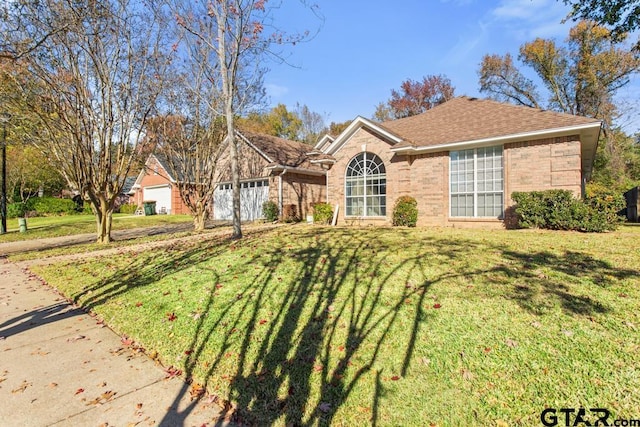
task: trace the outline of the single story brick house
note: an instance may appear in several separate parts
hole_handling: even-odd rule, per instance
[[[416,116],[380,123],[358,116],[340,135],[323,137],[314,147],[284,139],[247,132],[239,132],[242,188],[242,219],[249,220],[261,217],[261,205],[266,200],[276,201],[282,213],[285,207],[295,206],[296,213],[302,218],[311,213],[314,203],[326,202],[338,208],[338,224],[390,224],[394,202],[402,195],[414,196],[418,203],[418,225],[463,226],[502,226],[507,208],[513,204],[510,196],[513,192],[553,189],[569,189],[579,196],[584,192],[584,185],[591,173],[601,126],[598,120],[474,98],[458,97]],[[144,198],[159,197],[156,189],[171,184],[172,178],[162,171],[162,162],[152,155],[136,183]],[[231,182],[228,161],[223,155],[213,206],[214,219],[231,219]],[[173,193],[167,212],[182,213],[183,209]],[[159,176],[167,177],[162,184]]]
[[[356,118],[337,138],[321,140],[315,147],[318,152],[332,157],[334,162],[327,174],[327,199],[332,206],[339,205],[338,223],[369,224],[389,224],[391,220],[393,206],[398,197],[405,195],[413,196],[418,201],[418,225],[462,226],[473,225],[502,225],[506,208],[513,204],[510,196],[513,192],[553,189],[568,189],[580,196],[584,190],[584,184],[590,176],[601,126],[598,120],[474,98],[457,97],[419,115],[379,124],[361,117]]]

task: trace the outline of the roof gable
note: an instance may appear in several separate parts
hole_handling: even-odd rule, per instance
[[[403,141],[403,138],[398,135],[384,126],[360,116],[357,116],[351,123],[331,144],[324,149],[324,154],[333,155],[343,147],[348,141],[358,130],[363,128],[368,130],[394,145]]]

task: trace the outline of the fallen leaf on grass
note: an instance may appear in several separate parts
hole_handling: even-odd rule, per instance
[[[138,307],[140,307],[144,304],[141,302],[136,302],[135,306]]]
[[[171,322],[176,320],[177,316],[172,312],[173,313],[168,313],[166,314],[167,318],[167,320]]]
[[[433,305],[434,310],[435,309],[437,309],[441,308],[441,304],[437,303]]]
[[[20,386],[12,391],[13,394],[21,393],[25,391],[26,389],[27,388],[33,384],[31,383],[30,383],[25,380],[24,380]]]
[[[518,342],[509,338],[505,340],[505,344],[509,347],[514,348],[519,346]]]
[[[461,373],[464,380],[469,381],[473,380],[474,376],[472,372],[466,369],[463,369]]]
[[[531,323],[531,327],[532,326],[536,328],[541,328],[542,326],[541,322],[535,321]]]
[[[400,378],[400,376],[395,375],[397,376],[393,376],[389,379],[393,381],[398,381]]]
[[[262,325],[268,322],[267,321],[266,319],[261,319],[259,322],[260,325]]]
[[[330,404],[326,402],[322,402],[319,406],[320,411],[327,413],[331,410],[331,404]]]

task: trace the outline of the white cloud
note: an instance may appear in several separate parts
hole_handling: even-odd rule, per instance
[[[564,38],[568,33],[568,29],[571,25],[571,22],[561,23],[567,16],[569,9],[563,2],[556,0],[502,0],[499,6],[494,9],[490,12],[491,21],[496,25],[502,25],[517,38],[523,41],[529,41],[537,37],[550,38],[559,37]]]
[[[271,83],[268,83],[264,85],[268,96],[272,98],[280,98],[287,94],[289,92],[289,88],[287,87]]]

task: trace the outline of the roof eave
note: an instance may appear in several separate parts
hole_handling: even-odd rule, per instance
[[[282,172],[292,172],[306,175],[317,176],[326,176],[326,171],[318,171],[310,169],[280,165],[272,165],[265,168],[273,173]]]

